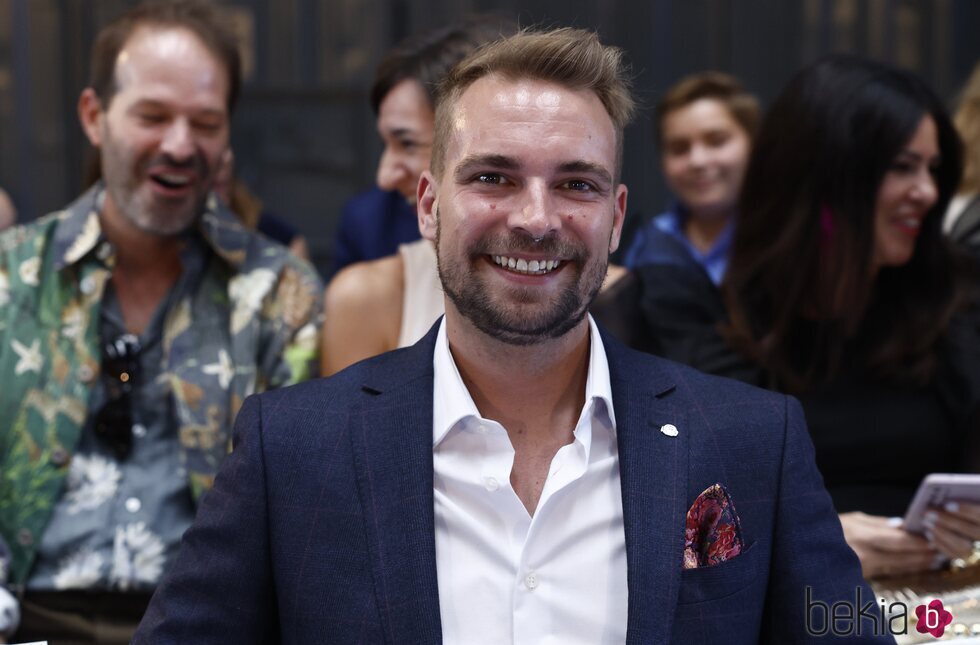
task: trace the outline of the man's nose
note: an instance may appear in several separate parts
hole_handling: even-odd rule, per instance
[[[191,128],[185,119],[177,119],[167,128],[161,143],[161,151],[177,161],[183,161],[192,157],[194,153],[194,143]]]
[[[514,210],[510,219],[511,228],[523,230],[534,238],[540,239],[560,227],[560,216],[557,214],[551,193],[543,182],[530,182],[524,190],[522,203]]]
[[[378,167],[376,177],[376,183],[379,188],[386,191],[391,191],[397,189],[405,174],[404,169],[396,154],[386,147],[383,152]]]

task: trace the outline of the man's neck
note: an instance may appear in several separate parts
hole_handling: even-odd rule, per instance
[[[546,340],[531,346],[512,345],[493,338],[478,330],[447,302],[446,325],[451,352],[462,379],[482,417],[499,422],[507,431],[515,451],[511,483],[530,514],[534,513],[553,457],[561,447],[572,442],[574,430],[584,404],[589,365],[590,338],[588,321],[584,319],[580,324],[560,338]]]
[[[137,228],[121,214],[107,193],[100,217],[100,225],[105,236],[115,249],[115,266],[113,270],[112,282],[128,331],[139,334],[145,329],[157,307],[177,281],[182,269],[180,258],[181,241],[177,239],[153,235]]]

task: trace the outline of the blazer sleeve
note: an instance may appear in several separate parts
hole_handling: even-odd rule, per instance
[[[132,643],[174,644],[222,642],[239,644],[278,642],[277,602],[271,571],[266,503],[266,480],[263,456],[261,399],[252,395],[245,402],[237,418],[234,430],[234,450],[224,462],[212,489],[202,497],[195,522],[183,537],[178,558],[156,591]]]
[[[859,559],[845,542],[839,519],[815,462],[813,446],[806,427],[802,408],[796,399],[784,396],[786,427],[774,532],[769,586],[761,642],[774,644],[839,642],[856,643],[895,643],[879,613],[876,597],[862,576]],[[839,600],[851,604],[854,630],[847,635],[836,636],[829,627],[827,611]],[[847,621],[840,621],[838,633],[847,631]]]

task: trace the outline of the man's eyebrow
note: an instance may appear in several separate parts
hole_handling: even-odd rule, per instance
[[[561,164],[559,167],[560,172],[567,173],[583,173],[592,174],[607,183],[612,184],[612,176],[602,165],[584,161],[573,161]]]
[[[520,166],[519,162],[513,158],[504,155],[496,154],[479,154],[466,156],[456,167],[454,174],[454,179],[459,180],[466,179],[466,175],[475,167],[485,167],[504,170],[517,170]]]

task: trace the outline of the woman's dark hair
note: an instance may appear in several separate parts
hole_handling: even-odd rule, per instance
[[[444,75],[457,63],[481,46],[513,31],[515,27],[507,21],[489,16],[473,16],[459,23],[423,33],[402,41],[383,58],[377,67],[370,95],[370,101],[375,114],[379,113],[380,104],[391,90],[403,80],[412,79],[419,81],[426,91],[430,103],[434,108],[436,88]]]
[[[834,55],[821,60],[797,74],[773,104],[762,124],[753,148],[739,204],[739,219],[723,288],[730,323],[723,331],[731,344],[766,369],[775,387],[794,392],[833,379],[845,362],[870,375],[890,381],[922,384],[934,375],[936,347],[960,301],[960,264],[941,232],[941,217],[958,185],[962,167],[961,143],[939,98],[912,73],[853,56]],[[941,161],[933,173],[939,197],[923,222],[910,262],[878,270],[873,261],[876,197],[885,175],[926,115],[935,122]]]

